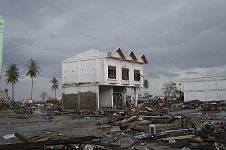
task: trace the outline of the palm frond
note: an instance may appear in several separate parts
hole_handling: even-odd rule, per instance
[[[32,78],[33,78],[37,77],[40,73],[40,67],[38,61],[31,58],[32,59],[30,59],[26,62],[25,66],[27,69],[26,77],[27,76],[28,76]]]
[[[12,64],[8,66],[7,66],[5,74],[6,78],[6,82],[7,84],[12,83],[10,84],[14,83],[14,85],[17,81],[18,83],[18,79],[20,75],[20,74],[18,70],[18,68],[16,64]]]
[[[59,88],[59,84],[57,79],[54,77],[50,80],[51,84],[52,82],[51,89],[54,90]]]

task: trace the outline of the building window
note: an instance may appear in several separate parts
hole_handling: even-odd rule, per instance
[[[129,69],[127,68],[122,68],[122,80],[129,80]]]
[[[140,70],[134,70],[134,81],[140,81]]]
[[[116,79],[116,67],[114,66],[108,66],[108,78],[111,79]]]

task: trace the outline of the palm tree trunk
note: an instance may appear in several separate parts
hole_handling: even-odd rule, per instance
[[[165,95],[166,101],[168,101],[168,95],[166,90]]]
[[[31,92],[31,100],[33,100],[33,78],[30,79],[32,79]]]
[[[56,99],[56,88],[55,90],[55,101]]]
[[[14,102],[14,83],[12,83],[12,102]]]

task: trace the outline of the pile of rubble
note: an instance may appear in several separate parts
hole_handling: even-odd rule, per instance
[[[149,108],[146,103],[137,109],[133,109],[129,111],[115,111],[111,117],[106,120],[101,122],[97,122],[98,129],[102,129],[104,133],[108,135],[113,138],[109,141],[115,144],[119,144],[122,146],[121,142],[123,138],[127,137],[130,142],[126,144],[127,148],[133,148],[141,144],[144,146],[148,146],[148,144],[158,142],[165,146],[169,146],[173,148],[184,148],[184,147],[193,149],[201,147],[214,148],[225,148],[226,140],[226,122],[218,120],[213,121],[212,118],[204,117],[199,116],[195,117],[187,115],[181,115],[179,116],[171,115],[164,109]]]
[[[18,133],[12,134],[22,141],[19,145],[18,143],[13,144],[1,145],[0,148],[10,148],[13,146],[17,146],[26,149],[28,146],[41,148],[80,149],[88,145],[89,148],[96,149],[153,149],[153,147],[162,147],[162,149],[173,149],[177,148],[180,149],[184,148],[189,149],[226,149],[226,123],[224,119],[219,118],[218,114],[219,112],[224,112],[224,103],[220,102],[215,104],[215,102],[204,103],[199,101],[194,101],[176,105],[175,103],[165,104],[161,104],[149,101],[141,101],[137,108],[109,109],[105,109],[97,110],[96,112],[88,111],[77,113],[67,111],[67,112],[60,110],[60,105],[57,103],[50,105],[46,103],[40,104],[25,105],[25,108],[32,108],[32,113],[40,114],[34,111],[35,110],[40,107],[44,110],[58,111],[65,115],[70,115],[71,119],[86,119],[89,123],[86,132],[91,132],[86,135],[73,137],[66,133],[76,133],[73,128],[63,130],[59,130],[54,138],[49,135],[45,137],[42,135],[34,135],[26,141],[26,136]],[[210,104],[215,106],[220,111],[213,111],[212,107],[209,109],[202,109]],[[88,130],[92,125],[92,130],[88,131]],[[94,118],[95,123],[90,119]],[[78,130],[82,128],[82,126],[77,128]],[[56,114],[52,114],[54,117]]]
[[[20,119],[28,119],[32,117],[41,117],[50,121],[55,116],[61,115],[63,113],[62,105],[61,101],[50,98],[46,101],[35,101],[31,100],[21,101],[13,101],[15,102],[10,101],[5,98],[2,98],[1,102],[0,100],[0,111],[2,111],[1,117]],[[7,116],[5,115],[6,113],[7,115]]]

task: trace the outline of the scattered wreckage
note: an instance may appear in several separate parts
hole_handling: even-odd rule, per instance
[[[51,121],[57,115],[69,115],[73,119],[86,119],[95,118],[96,131],[101,131],[97,135],[70,137],[64,137],[64,131],[57,133],[58,138],[44,137],[37,137],[37,140],[29,140],[23,135],[18,133],[6,135],[1,138],[5,139],[18,138],[21,143],[11,143],[0,145],[0,149],[12,149],[16,147],[19,149],[72,149],[140,149],[137,147],[142,146],[146,147],[150,146],[149,144],[155,143],[173,148],[181,148],[198,149],[202,148],[209,149],[225,149],[226,139],[226,122],[217,117],[214,113],[218,113],[219,111],[205,110],[201,109],[205,106],[209,109],[209,105],[219,108],[220,111],[223,111],[224,105],[220,103],[206,103],[195,101],[178,105],[172,104],[157,106],[149,101],[138,104],[138,108],[108,109],[103,109],[95,111],[96,112],[90,111],[77,112],[69,111],[62,111],[59,105],[54,105],[55,107],[46,107],[45,102],[42,106],[33,104],[28,107],[24,107],[26,111],[20,109],[21,112],[16,112],[17,115],[22,114],[30,114],[45,117],[43,116],[48,116],[51,118],[45,118]],[[189,110],[195,110],[195,112],[189,112]],[[54,112],[54,111],[60,112],[58,114]],[[187,113],[178,113],[181,111]],[[174,113],[176,109],[177,114]]]
[[[99,137],[93,136],[89,136],[73,138],[67,138],[51,139],[35,141],[31,141],[29,140],[21,134],[17,133],[13,134],[23,143],[7,144],[0,145],[0,149],[5,150],[19,150],[24,149],[22,150],[39,149],[75,149],[73,150],[80,149],[88,150],[91,149],[107,149],[105,148],[112,149],[117,149],[121,148],[117,145],[116,145],[101,143],[101,138]]]

